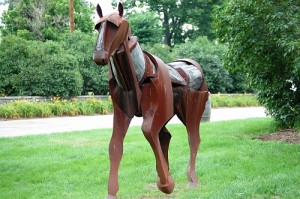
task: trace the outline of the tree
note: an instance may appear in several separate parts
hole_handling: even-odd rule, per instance
[[[209,40],[213,40],[215,39],[215,35],[212,26],[212,22],[213,18],[212,15],[213,7],[217,5],[220,5],[224,2],[220,0],[198,0],[194,1],[183,1],[183,3],[182,7],[185,11],[188,17],[187,22],[185,23],[191,24],[190,29],[184,32],[184,38],[188,38],[192,40],[195,39],[200,36],[206,36]],[[185,9],[187,7],[190,9]]]
[[[68,32],[69,28],[69,3],[65,0],[6,0],[5,2],[9,5],[8,10],[2,14],[2,23],[5,25],[1,27],[2,35],[4,36],[12,34],[24,37],[27,39],[32,39],[44,41],[47,40],[57,40],[60,33]],[[93,27],[93,23],[91,17],[93,11],[91,6],[83,0],[75,0],[74,3],[75,15],[75,19],[76,29],[86,33],[91,32]]]
[[[161,16],[161,23],[163,27],[164,33],[164,39],[163,43],[167,45],[171,46],[175,44],[183,43],[187,39],[193,39],[199,36],[207,35],[211,40],[213,37],[212,28],[211,24],[212,20],[211,14],[213,6],[220,3],[220,0],[198,0],[194,1],[184,0],[180,1],[174,0],[145,0],[135,1],[129,0],[125,2],[127,8],[132,8],[140,6],[140,7],[149,6],[150,11],[157,13],[158,16]],[[189,29],[185,31],[185,27],[189,27]]]
[[[226,62],[229,67],[240,70],[248,74],[253,84],[258,90],[259,101],[265,105],[269,113],[274,117],[278,124],[284,127],[293,127],[300,118],[300,27],[300,2],[295,0],[278,1],[268,0],[263,1],[249,0],[242,1],[234,0],[229,0],[222,6],[217,8],[214,13],[214,26],[217,34],[221,41],[228,44],[229,49]]]
[[[140,44],[150,44],[161,43],[162,39],[163,39],[162,34],[162,29],[159,25],[159,19],[154,12],[142,12],[140,13],[135,13],[131,14],[128,16],[128,20],[130,25],[131,31],[134,36],[137,36]]]

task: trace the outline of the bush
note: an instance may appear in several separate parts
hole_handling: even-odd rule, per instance
[[[174,54],[169,46],[157,43],[157,44],[152,45],[148,44],[144,44],[143,43],[142,48],[148,52],[153,54],[154,55],[158,57],[166,63],[170,62],[175,60],[175,58]]]
[[[12,102],[6,104],[0,105],[0,118],[12,119],[25,118],[41,117],[58,116],[66,116],[87,115],[104,114],[108,114],[113,112],[113,106],[111,100],[99,100],[95,98],[91,98],[84,100],[79,100],[75,98],[70,100],[62,99],[59,97],[54,97],[49,102],[35,101],[31,102],[24,100],[19,100]],[[216,108],[221,107],[237,107],[256,106],[260,105],[256,99],[256,96],[252,95],[233,95],[219,94],[211,95],[211,101],[212,107]]]
[[[83,79],[83,87],[81,91],[81,95],[87,95],[88,92],[92,91],[96,95],[106,95],[109,93],[108,78],[108,66],[101,67],[95,64],[93,60],[93,50],[95,45],[96,39],[96,35],[92,34],[83,33],[78,31],[72,33],[68,33],[63,35],[60,42],[63,44],[63,48],[78,61],[79,69],[81,75]]]
[[[160,44],[149,45],[143,45],[143,49],[155,55],[160,58],[167,63],[173,61],[177,59],[188,58],[192,59],[198,62],[202,67],[204,71],[208,87],[211,93],[246,93],[253,92],[253,89],[248,86],[246,75],[239,71],[234,71],[229,70],[224,66],[223,62],[224,56],[227,51],[227,47],[221,44],[217,44],[210,41],[205,37],[199,37],[195,40],[191,41],[178,45],[176,45],[173,49],[168,46]]]
[[[9,104],[0,106],[0,118],[12,119],[16,119],[20,117],[18,113],[17,112],[17,107],[11,103]]]
[[[13,36],[9,36],[11,37],[1,37],[0,44],[0,81],[0,93],[4,93],[6,95],[15,95],[15,86],[14,79],[13,77],[19,73],[21,69],[27,63],[24,63],[25,59],[23,58],[28,57],[28,53],[27,44],[26,40]]]
[[[0,84],[0,93],[5,93],[6,95],[53,96],[60,96],[65,97],[76,96],[80,94],[82,88],[83,82],[79,69],[79,64],[74,56],[70,55],[63,49],[61,44],[49,41],[45,42],[35,41],[29,41],[13,36],[7,36],[9,37],[4,37],[0,44],[1,49],[0,56],[0,78],[3,80]]]
[[[256,106],[260,106],[260,105],[255,95],[250,95],[244,94],[246,95],[238,94],[234,95],[218,94],[213,94],[215,95],[211,95],[211,103],[212,107],[216,108],[221,107],[245,107]]]
[[[47,102],[41,102],[37,101],[31,102],[24,100],[20,100],[5,104],[0,106],[0,118],[12,119],[25,118],[41,117],[58,116],[70,116],[85,115],[106,114],[111,113],[113,109],[111,101],[107,100],[98,100],[94,98],[82,101],[76,99],[68,100],[62,99],[58,97],[54,97],[51,101]]]
[[[248,74],[258,93],[258,99],[266,107],[268,111],[282,127],[294,127],[299,120],[300,110],[300,32],[299,24],[300,18],[299,10],[300,8],[300,1],[276,1],[268,0],[258,3],[254,0],[241,1],[235,0],[228,0],[223,6],[216,9],[214,22],[217,34],[222,41],[228,44],[229,49],[226,61],[228,66],[234,70],[240,70]]]

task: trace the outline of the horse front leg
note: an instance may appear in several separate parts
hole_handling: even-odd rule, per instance
[[[159,138],[163,154],[169,168],[168,150],[169,152],[169,144],[172,136],[171,135],[167,128],[164,126],[161,130],[159,134]]]
[[[169,120],[173,115],[173,103],[172,99],[169,101],[163,98],[166,96],[157,95],[156,87],[150,84],[151,85],[144,86],[143,89],[142,107],[143,117],[142,132],[143,130],[144,135],[150,144],[154,153],[156,160],[156,169],[158,174],[157,187],[163,192],[169,194],[173,192],[174,186],[174,182],[173,178],[169,175],[169,168],[167,154],[168,156],[168,148],[171,137],[168,131],[163,127]]]
[[[156,168],[158,175],[157,183],[157,187],[163,192],[168,194],[172,193],[175,185],[173,178],[170,176],[169,171],[169,167],[167,157],[168,152],[167,152],[170,139],[169,140],[170,136],[168,136],[168,138],[165,143],[161,143],[159,133],[164,124],[156,120],[154,116],[150,116],[146,118],[144,118],[144,122],[142,128],[144,135],[150,144],[154,153],[156,160]],[[147,128],[149,122],[151,122],[150,128]]]
[[[118,172],[120,164],[121,159],[123,154],[123,144],[124,138],[128,129],[130,122],[132,118],[128,117],[118,106],[117,104],[114,104],[114,114],[113,127],[113,131],[109,146],[110,168],[110,170],[108,182],[108,194],[106,198],[108,199],[112,199],[117,198],[116,195],[119,189],[118,180]]]

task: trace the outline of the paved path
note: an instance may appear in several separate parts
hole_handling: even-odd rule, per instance
[[[0,137],[10,137],[30,135],[43,134],[58,133],[74,131],[81,130],[87,130],[105,128],[112,128],[113,124],[113,115],[97,115],[95,116],[87,116],[65,117],[58,117],[37,119],[33,119],[11,120],[6,121],[0,120]],[[220,108],[211,110],[211,122],[217,121],[238,119],[266,117],[265,110],[263,107],[248,107],[246,108]],[[135,118],[131,121],[131,126],[137,126],[142,124],[142,118]],[[179,119],[175,117],[168,123],[180,123]]]

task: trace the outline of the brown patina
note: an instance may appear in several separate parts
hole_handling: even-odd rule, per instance
[[[186,127],[188,134],[190,149],[190,160],[187,172],[188,179],[190,185],[197,185],[198,181],[195,170],[196,157],[200,143],[200,131],[199,133],[200,122],[208,96],[208,89],[204,78],[204,74],[199,64],[192,60],[188,59],[181,59],[171,63],[167,64],[157,57],[145,51],[142,51],[136,37],[132,36],[128,22],[123,16],[123,6],[119,2],[118,9],[119,13],[114,13],[103,17],[101,7],[97,4],[97,12],[100,18],[95,27],[99,34],[94,51],[94,61],[99,65],[109,65],[109,84],[110,92],[114,108],[114,118],[112,138],[109,145],[110,169],[107,198],[115,198],[119,188],[118,183],[118,171],[123,152],[123,141],[129,126],[131,120],[134,116],[143,117],[142,130],[146,138],[152,147],[156,160],[156,167],[158,175],[157,184],[158,188],[163,192],[168,194],[172,193],[175,183],[169,171],[168,151],[171,135],[165,126],[172,117],[176,114]]]

